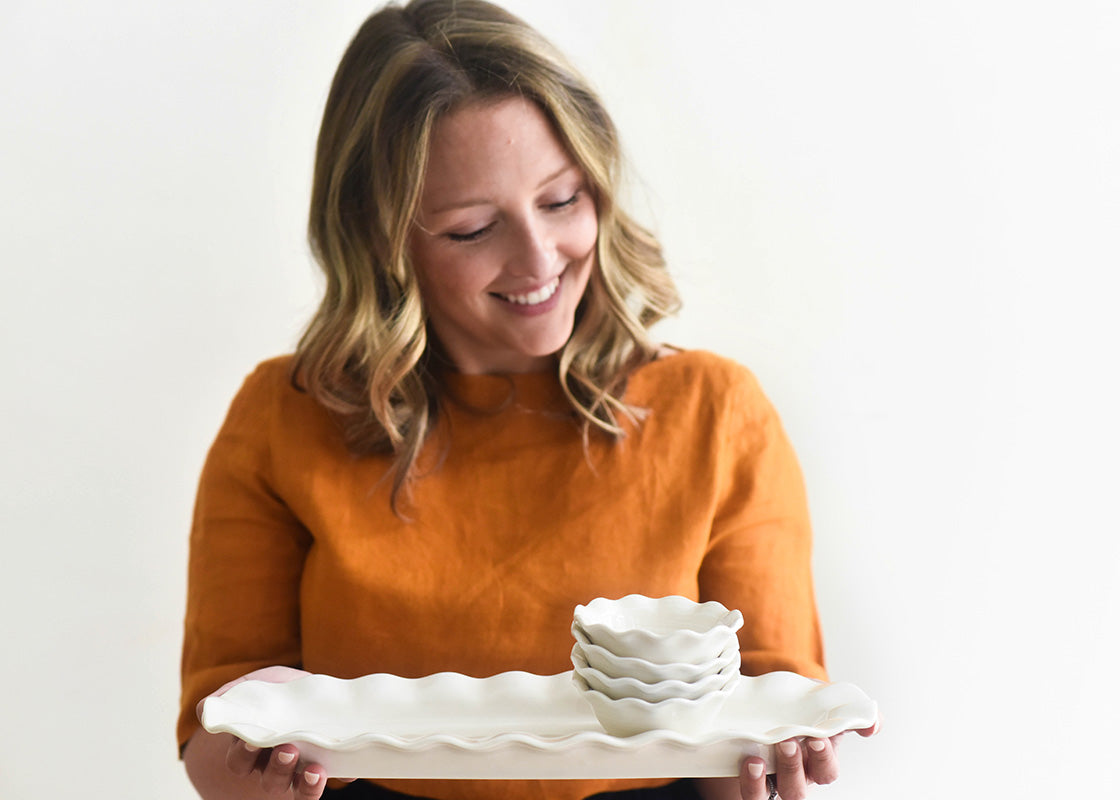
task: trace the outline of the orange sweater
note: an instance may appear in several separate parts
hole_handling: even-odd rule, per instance
[[[244,382],[202,470],[192,532],[178,740],[185,742],[197,727],[194,704],[226,681],[260,667],[281,663],[346,678],[380,671],[412,677],[448,670],[481,677],[512,669],[547,674],[568,670],[573,606],[599,596],[680,594],[741,609],[747,622],[739,634],[745,674],[789,669],[811,677],[826,677],[810,572],[810,531],[800,469],[776,415],[748,370],[712,354],[695,351],[674,354],[641,368],[631,378],[626,399],[651,413],[618,444],[593,435],[587,454],[554,375],[452,376],[450,385],[461,402],[447,404],[424,452],[406,523],[390,512],[385,458],[350,455],[333,420],[315,401],[288,383],[289,357],[265,362]],[[570,781],[530,786],[522,781],[385,781],[398,791],[442,798],[581,798],[596,792],[666,781]]]

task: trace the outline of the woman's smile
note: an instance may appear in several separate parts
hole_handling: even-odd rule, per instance
[[[535,308],[545,303],[553,297],[560,285],[560,278],[557,277],[538,289],[526,293],[516,294],[509,294],[491,293],[495,296],[515,304]]]

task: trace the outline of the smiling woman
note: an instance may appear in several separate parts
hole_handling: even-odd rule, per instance
[[[486,291],[512,294],[517,307],[550,292],[549,279],[563,277],[557,311],[573,314],[571,337],[552,336],[547,353],[542,340],[526,352],[555,358],[563,391],[586,426],[618,437],[622,420],[636,413],[623,399],[628,372],[655,358],[659,349],[646,330],[680,305],[657,240],[615,203],[621,153],[614,125],[594,92],[551,44],[519,19],[488,3],[426,1],[386,8],[366,20],[341,60],[326,106],[318,143],[310,220],[310,242],[327,279],[325,296],[296,352],[292,372],[297,383],[343,419],[349,446],[358,453],[394,452],[393,501],[395,507],[440,409],[440,372],[524,371],[524,365],[506,363],[509,344],[474,364],[473,349],[455,354],[456,344],[483,337],[484,330],[464,332],[460,303],[436,302],[433,278],[437,259],[441,287],[466,278],[450,265],[464,265],[472,244],[482,254],[546,232],[542,225],[527,226],[526,197],[509,198],[515,189],[553,212],[536,219],[582,220],[595,268],[586,267],[586,293],[558,271],[542,280],[520,276],[525,264],[512,266],[513,274]],[[570,247],[578,237],[565,234],[562,241],[535,241],[529,248]],[[571,259],[570,251],[529,257]],[[550,159],[543,165],[526,163],[537,156]],[[482,255],[470,261],[477,276]],[[435,243],[447,245],[435,259]]]
[[[323,114],[311,201],[310,241],[326,279],[325,295],[295,354],[260,364],[236,397],[203,470],[193,524],[179,735],[188,772],[203,797],[397,798],[397,791],[450,800],[535,797],[575,800],[606,792],[621,798],[767,797],[762,759],[744,759],[740,777],[707,782],[659,777],[550,781],[361,781],[341,790],[291,742],[262,750],[200,729],[195,710],[202,699],[246,678],[285,682],[308,671],[346,678],[381,672],[411,677],[446,671],[481,676],[517,670],[551,675],[569,668],[571,611],[595,597],[679,595],[750,611],[739,635],[741,668],[749,675],[781,670],[826,677],[810,570],[811,540],[800,469],[776,413],[747,369],[718,356],[660,346],[647,330],[679,303],[657,240],[617,206],[618,146],[611,119],[581,77],[531,27],[480,0],[418,0],[376,12],[361,27],[341,61]],[[832,740],[782,743],[776,784],[787,800],[837,775]]]
[[[412,248],[413,260],[432,331],[459,373],[523,373],[547,370],[570,337],[595,258],[598,216],[581,169],[573,162],[540,109],[522,98],[470,105],[446,116],[435,127]]]

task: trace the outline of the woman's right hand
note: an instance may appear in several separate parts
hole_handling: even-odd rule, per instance
[[[230,734],[215,734],[199,729],[188,742],[183,757],[189,777],[203,800],[253,800],[260,798],[288,797],[303,800],[318,800],[324,791],[327,776],[322,765],[302,760],[297,746],[289,743],[270,748],[257,748]],[[241,682],[255,680],[283,683],[310,674],[290,667],[274,666],[252,672],[226,684],[210,696],[219,696]],[[201,701],[196,711],[201,714]]]

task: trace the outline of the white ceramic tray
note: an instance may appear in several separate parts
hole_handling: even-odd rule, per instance
[[[314,674],[285,684],[247,681],[204,703],[201,723],[210,732],[228,732],[262,748],[290,742],[336,777],[549,779],[638,777],[708,777],[736,775],[743,756],[758,755],[773,765],[772,745],[790,737],[825,737],[874,724],[877,705],[853,684],[823,684],[786,671],[742,679],[707,733],[691,736],[658,729],[623,738],[607,735],[573,684],[571,672],[546,676],[510,671],[489,678],[474,678],[455,673],[440,673],[413,680],[380,673],[349,680]]]

